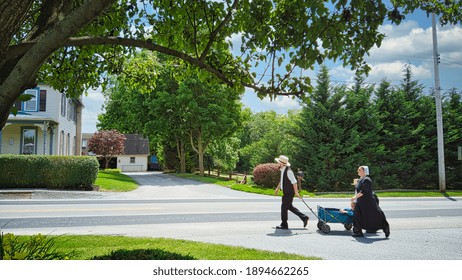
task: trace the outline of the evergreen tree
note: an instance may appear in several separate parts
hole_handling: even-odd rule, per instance
[[[336,88],[332,87],[327,67],[323,66],[317,76],[318,83],[313,93],[312,98],[310,103],[306,103],[300,114],[297,125],[298,129],[293,132],[296,140],[296,153],[292,161],[295,166],[299,166],[305,173],[305,179],[314,190],[321,191],[331,190],[332,191],[344,189],[348,186],[351,176],[350,170],[345,169],[342,156],[345,149],[345,130],[342,126],[343,119],[345,114],[343,105],[344,93]]]
[[[443,119],[445,142],[445,154],[446,176],[447,188],[455,188],[462,189],[462,161],[458,159],[458,148],[462,146],[462,92],[452,88],[448,93],[448,97],[443,101]]]
[[[382,129],[379,134],[384,148],[379,163],[381,169],[378,174],[383,184],[382,188],[416,188],[421,189],[435,186],[435,170],[435,163],[436,131],[434,117],[434,100],[429,96],[423,95],[423,86],[413,79],[410,66],[405,66],[403,80],[399,88],[393,90],[385,79],[376,91],[376,106]]]
[[[356,167],[363,165],[368,165],[370,169],[372,178],[376,179],[375,172],[379,172],[379,167],[375,165],[377,159],[384,147],[379,138],[379,132],[381,128],[377,113],[375,106],[372,102],[372,95],[374,91],[374,87],[364,85],[364,77],[359,74],[355,76],[355,83],[352,88],[346,91],[345,108],[345,122],[343,126],[345,129],[347,138],[345,144],[345,148],[343,152],[345,160],[345,164],[344,168],[350,172],[351,176],[350,182],[357,176]]]
[[[374,186],[378,185],[382,188],[388,189],[402,187],[401,182],[400,171],[411,168],[407,163],[402,161],[406,156],[406,150],[402,148],[404,145],[401,139],[400,129],[405,125],[404,117],[400,113],[404,111],[404,97],[402,92],[394,90],[389,81],[383,79],[375,92],[375,105],[381,127],[382,127],[378,134],[381,143],[383,147],[378,154],[379,157],[376,165],[380,168],[376,175],[380,180]]]

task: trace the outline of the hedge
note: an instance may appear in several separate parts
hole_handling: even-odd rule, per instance
[[[90,188],[97,178],[98,172],[98,162],[95,157],[85,156],[58,156],[36,155],[0,155],[0,188],[40,188],[63,189],[86,189]]]
[[[274,188],[278,185],[280,178],[280,170],[278,164],[272,163],[264,163],[266,164],[261,164],[256,166],[253,171],[253,180],[255,184],[268,188]]]

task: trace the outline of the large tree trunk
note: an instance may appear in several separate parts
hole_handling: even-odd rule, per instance
[[[12,36],[17,32],[33,0],[24,0],[20,1],[12,0],[8,0],[0,2],[0,50],[7,50],[7,51],[0,54],[0,130],[4,127],[9,115],[11,109],[16,99],[22,94],[25,89],[32,87],[36,84],[36,75],[41,66],[52,53],[62,47],[71,36],[77,33],[80,29],[88,24],[112,4],[116,0],[88,0],[70,14],[54,24],[47,29],[43,30],[33,30],[34,34],[28,34],[32,37],[38,38],[33,44],[25,53],[18,57],[6,57],[9,47],[4,47],[3,44],[10,44]],[[56,0],[54,4],[58,5],[63,3]],[[52,11],[50,17],[56,18]],[[10,16],[18,13],[17,17]],[[43,32],[41,33],[38,37],[38,32]],[[12,11],[9,9],[17,9]],[[6,27],[2,25],[6,23]]]
[[[185,151],[184,142],[176,138],[177,146],[178,157],[180,161],[180,173],[186,173],[186,156]]]
[[[193,150],[197,153],[198,157],[199,169],[200,175],[203,176],[205,175],[204,168],[204,152],[206,147],[205,146],[203,142],[202,135],[202,131],[198,130],[197,133],[196,137],[197,139],[197,145],[194,144],[193,133],[190,134],[191,143]]]
[[[199,133],[198,138],[197,148],[198,152],[199,170],[201,176],[203,176],[205,175],[204,166],[204,150],[202,138],[202,133]]]
[[[26,17],[28,11],[34,0],[23,0],[19,1],[15,0],[4,0],[0,2],[0,65],[0,69],[2,69],[4,64],[9,44],[10,44],[11,40],[16,32],[20,27],[24,21]],[[0,83],[3,81],[5,76],[0,75]]]

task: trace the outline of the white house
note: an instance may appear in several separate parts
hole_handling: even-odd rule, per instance
[[[125,142],[124,154],[117,156],[117,168],[121,169],[123,172],[132,171],[147,171],[148,169],[149,144],[148,139],[142,137],[142,135],[136,134],[125,134],[126,139]]]
[[[27,90],[23,93],[33,95],[29,101],[14,103],[19,112],[15,116],[11,113],[5,126],[0,132],[0,154],[28,154],[51,155],[81,155],[81,145],[82,113],[83,103],[78,99],[67,98],[65,94],[45,85],[39,85],[35,88]]]
[[[149,148],[149,140],[141,135],[139,134],[123,134],[126,138],[124,145],[124,154],[117,156],[110,160],[109,164],[109,168],[119,168],[122,172],[143,171],[148,171],[148,158],[150,153]],[[82,155],[91,155],[98,156],[93,153],[87,150],[87,145],[88,141],[93,135],[93,133],[82,133]]]

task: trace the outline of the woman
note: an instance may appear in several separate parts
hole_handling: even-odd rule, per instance
[[[355,186],[356,190],[356,194],[351,199],[352,202],[357,201],[354,210],[354,220],[353,237],[364,237],[362,230],[365,229],[369,231],[376,231],[382,228],[387,239],[390,234],[389,225],[383,212],[378,205],[372,189],[372,180],[366,175],[369,175],[369,170],[367,166],[360,166],[358,169],[358,174],[360,178]]]

